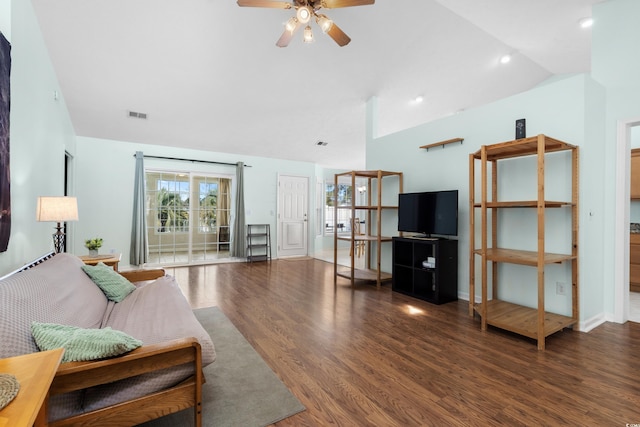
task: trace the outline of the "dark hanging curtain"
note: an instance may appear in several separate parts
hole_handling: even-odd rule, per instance
[[[236,189],[235,218],[231,240],[231,256],[243,258],[246,257],[246,235],[245,230],[246,226],[245,221],[244,192],[244,176],[244,166],[243,162],[238,162],[236,168]]]
[[[148,258],[148,246],[146,230],[147,226],[146,221],[145,187],[144,157],[143,152],[139,151],[135,153],[136,162],[134,188],[134,192],[132,225],[130,255],[130,264],[139,266],[147,262]]]

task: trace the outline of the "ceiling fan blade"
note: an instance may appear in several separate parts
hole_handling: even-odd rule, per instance
[[[277,47],[287,47],[296,32],[296,30],[303,25],[298,22],[292,31],[290,31],[285,28],[284,32],[276,43]]]
[[[331,9],[332,8],[337,8],[357,6],[371,5],[375,3],[375,0],[322,0],[321,3],[323,8]]]
[[[347,45],[351,40],[349,36],[345,33],[334,23],[333,23],[331,27],[326,33],[341,47]]]
[[[237,4],[242,7],[253,7],[274,8],[289,9],[293,6],[289,3],[280,1],[258,0],[237,0]]]

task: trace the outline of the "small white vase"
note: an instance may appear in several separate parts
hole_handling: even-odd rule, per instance
[[[98,249],[89,249],[89,256],[92,257],[97,257],[98,255]]]

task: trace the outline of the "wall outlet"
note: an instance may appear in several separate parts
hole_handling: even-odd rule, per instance
[[[556,282],[556,294],[559,295],[567,295],[567,284],[563,282]]]

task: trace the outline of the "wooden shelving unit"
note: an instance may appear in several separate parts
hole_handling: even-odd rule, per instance
[[[357,235],[353,226],[351,232],[345,235],[338,233],[337,227],[334,233],[334,284],[337,284],[337,276],[349,279],[353,288],[356,280],[375,281],[378,289],[383,281],[391,280],[392,275],[381,271],[381,243],[393,241],[391,236],[382,236],[381,229],[383,211],[397,210],[397,203],[392,205],[382,205],[383,178],[396,177],[398,185],[397,194],[402,193],[403,183],[403,174],[399,172],[394,172],[378,170],[372,171],[351,171],[335,175],[335,191],[337,191],[340,178],[350,178],[351,187],[355,193],[356,185],[356,178],[366,178],[368,182],[367,205],[356,205],[355,194],[353,195],[350,206],[336,206],[334,210],[334,224],[338,224],[338,210],[350,210],[352,219],[357,218],[356,211],[366,211],[366,233]],[[338,269],[337,259],[338,249],[338,241],[350,241],[351,266],[347,269]],[[356,243],[363,242],[365,246],[366,268],[362,269],[355,268]],[[376,245],[375,260],[372,260],[373,256],[372,245]],[[375,202],[372,193],[375,188]],[[334,200],[337,200],[337,194],[334,194]],[[372,224],[376,226],[374,232]]]
[[[469,156],[470,234],[470,261],[469,313],[472,317],[476,311],[481,317],[481,329],[486,330],[489,325],[513,332],[537,340],[538,350],[544,350],[546,337],[562,329],[576,324],[579,318],[578,255],[578,147],[544,135],[486,146]],[[526,251],[497,247],[498,210],[511,208],[537,208],[537,251]],[[500,201],[498,195],[498,161],[525,156],[535,156],[531,171],[537,170],[537,200],[509,201]],[[537,268],[537,308],[531,308],[498,299],[498,263],[507,263],[531,266]],[[572,303],[572,316],[565,316],[545,311],[545,290],[544,271],[547,264],[570,262],[572,279],[571,293]],[[545,201],[544,181],[546,153],[564,151],[570,153],[572,172],[571,201]],[[565,254],[545,253],[545,209],[550,208],[564,208],[571,209],[571,251]],[[475,304],[475,259],[478,255],[481,259],[482,302]],[[481,201],[476,201],[475,165],[479,160],[481,167]],[[476,231],[475,218],[478,208],[481,213],[481,245],[476,249],[475,235]],[[492,274],[492,294],[490,299],[488,293],[488,276],[490,266]],[[500,284],[500,286],[521,286],[510,284]]]

